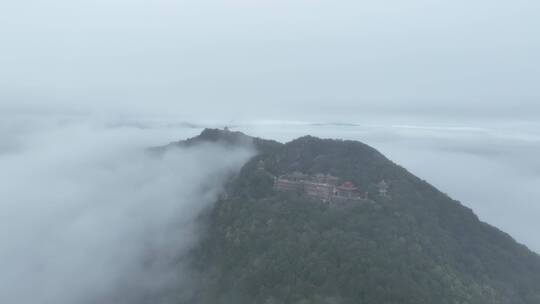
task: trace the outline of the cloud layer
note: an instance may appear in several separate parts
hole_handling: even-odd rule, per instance
[[[201,234],[195,220],[198,214],[214,202],[226,178],[237,170],[253,154],[249,147],[228,148],[211,144],[185,149],[175,149],[159,157],[147,155],[142,147],[155,142],[151,134],[128,128],[108,128],[98,124],[65,121],[45,122],[11,120],[9,134],[0,153],[0,232],[0,302],[28,304],[43,303],[168,303],[189,290],[189,278],[183,268],[182,258]],[[175,293],[166,293],[170,288]],[[9,130],[5,124],[3,130]]]

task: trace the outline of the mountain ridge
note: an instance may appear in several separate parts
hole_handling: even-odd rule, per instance
[[[207,279],[200,281],[205,291],[198,294],[196,303],[463,303],[540,304],[540,257],[505,233],[478,219],[474,212],[388,159],[374,148],[356,141],[325,139],[306,136],[284,143],[249,137],[243,133],[208,129],[199,136],[181,143],[186,144],[208,141],[236,144],[250,141],[258,152],[227,186],[227,195],[219,200],[206,219],[209,226],[208,234],[195,251],[194,268]],[[297,193],[281,193],[274,190],[274,177],[295,171],[310,174],[331,174],[350,181],[373,194],[379,180],[389,180],[391,200],[374,196],[369,204],[354,204],[336,209]]]

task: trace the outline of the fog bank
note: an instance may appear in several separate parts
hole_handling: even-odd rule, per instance
[[[146,130],[122,127],[109,127],[97,121],[76,121],[68,119],[53,119],[37,120],[32,118],[3,120],[1,127],[3,140],[0,146],[0,266],[0,303],[48,303],[66,304],[81,303],[167,303],[189,291],[189,276],[183,268],[182,258],[200,236],[202,228],[194,221],[199,213],[214,202],[226,178],[238,169],[252,154],[250,147],[228,148],[215,144],[172,150],[157,158],[144,152],[144,148],[171,137],[172,132]],[[195,131],[188,129],[183,131],[186,135]],[[167,293],[168,288],[174,288],[174,293]]]

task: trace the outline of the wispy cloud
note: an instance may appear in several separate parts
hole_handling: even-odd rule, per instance
[[[99,123],[91,124],[87,122],[47,123],[48,127],[34,121],[32,127],[20,129],[20,125],[12,125],[13,142],[18,142],[16,150],[8,149],[9,153],[0,154],[0,205],[0,303],[132,303],[145,302],[175,303],[174,299],[189,291],[189,274],[183,267],[182,258],[201,235],[196,218],[201,211],[211,206],[228,176],[237,170],[251,155],[250,147],[225,147],[210,144],[189,148],[172,150],[159,157],[146,154],[143,148],[154,143],[153,133],[133,128],[106,128]],[[166,293],[174,286],[174,294]]]

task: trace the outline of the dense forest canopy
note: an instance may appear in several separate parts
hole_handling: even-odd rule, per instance
[[[250,142],[259,152],[227,186],[227,193],[220,198],[215,207],[202,218],[209,226],[208,234],[193,253],[193,268],[199,275],[200,291],[190,301],[200,303],[347,303],[379,304],[383,303],[440,304],[536,304],[540,303],[540,257],[513,240],[510,236],[479,220],[472,211],[389,160],[376,150],[360,142],[303,137],[284,144],[246,136],[242,133],[218,130],[205,130],[200,136],[177,144],[188,145],[204,141],[220,141],[231,145]],[[311,174],[330,174],[352,182],[372,194],[368,200],[336,206],[306,197],[300,193],[274,191],[274,177],[296,171]],[[376,186],[382,179],[389,183],[389,197],[377,195]]]

